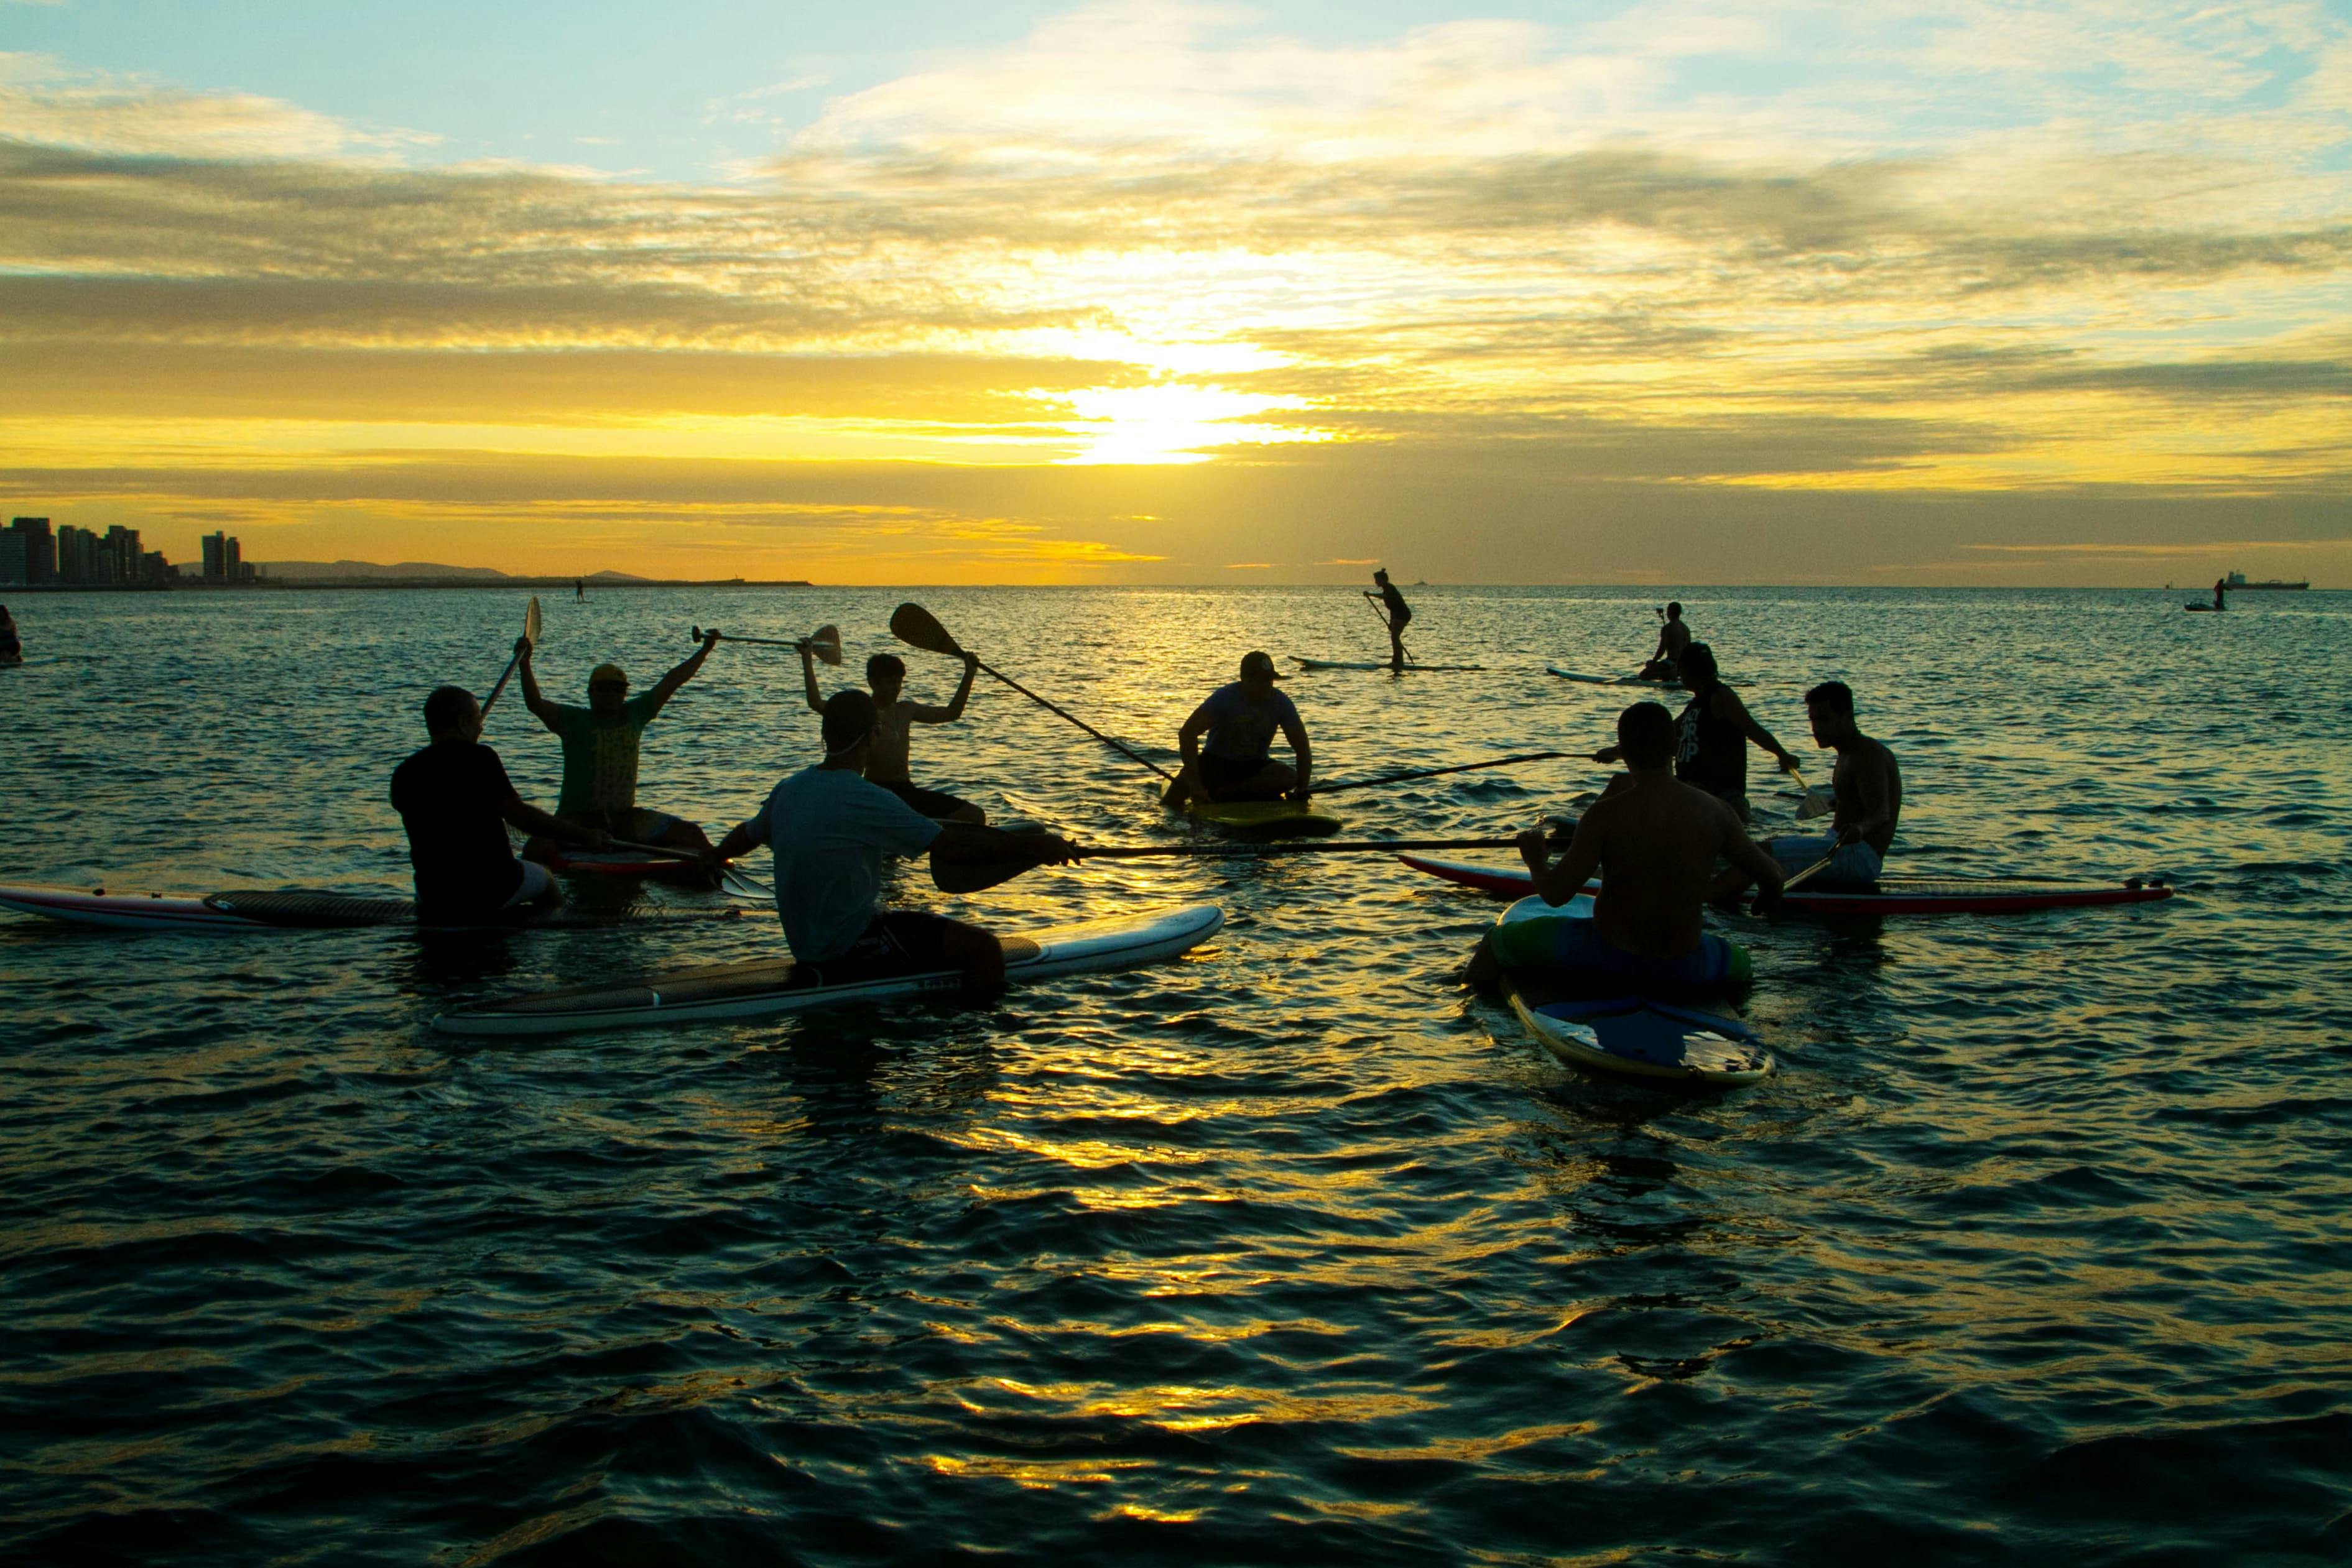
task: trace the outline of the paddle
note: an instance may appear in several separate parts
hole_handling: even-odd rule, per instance
[[[646,855],[699,866],[702,862],[698,853],[668,846],[614,838],[608,841],[612,847]],[[732,879],[742,889],[762,897],[772,897],[772,889],[727,865],[713,868],[721,880]]]
[[[1266,843],[1215,842],[1135,846],[1073,847],[1074,860],[1157,858],[1227,858],[1261,859],[1300,854],[1358,853],[1393,853],[1405,851],[1516,848],[1517,839],[1485,838],[1344,841],[1323,840]],[[933,882],[944,893],[971,893],[996,885],[1040,863],[1027,859],[942,863],[933,859]]]
[[[1835,810],[1834,792],[1818,789],[1807,783],[1801,770],[1791,770],[1790,776],[1798,785],[1801,795],[1801,801],[1795,813],[1798,821],[1811,821]]]
[[[919,604],[906,602],[898,607],[890,620],[889,628],[895,637],[921,650],[956,658],[964,657],[964,650],[932,614]],[[1101,742],[1172,782],[1174,774],[982,662],[978,668],[1076,727]]]
[[[1473,763],[1409,771],[1314,787],[1312,793],[1318,796],[1347,790],[1534,761],[1582,757],[1580,753],[1545,752],[1508,756]]]
[[[534,594],[529,600],[526,612],[524,640],[534,650],[541,639],[541,612],[539,600]],[[522,653],[519,650],[512,657],[492,691],[480,706],[480,715],[485,718],[519,665]]]
[[[820,662],[837,667],[844,662],[838,628],[828,623],[819,628],[807,638],[793,641],[718,633],[711,633],[719,641],[770,646],[809,649]],[[691,631],[692,640],[700,641],[706,635],[701,628],[695,626]]]

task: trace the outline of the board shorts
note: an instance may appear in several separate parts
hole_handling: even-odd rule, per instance
[[[956,923],[941,915],[921,911],[894,910],[879,913],[847,951],[811,967],[822,970],[825,981],[879,975],[931,973],[958,967],[947,956],[947,936]]]
[[[1752,961],[1745,947],[1718,935],[1705,934],[1697,949],[1675,958],[1656,958],[1623,952],[1602,939],[1592,918],[1565,915],[1509,921],[1494,926],[1487,940],[1495,960],[1505,968],[1550,969],[1587,977],[1684,986],[1741,985],[1753,977]]]
[[[1203,752],[1199,760],[1199,777],[1208,789],[1222,798],[1225,790],[1246,783],[1255,779],[1268,766],[1269,758],[1234,759]]]
[[[869,780],[895,796],[921,815],[936,820],[945,820],[967,806],[968,802],[951,794],[922,788],[905,781]]]
[[[1881,873],[1884,860],[1868,841],[1857,841],[1839,849],[1828,866],[1808,881],[1807,885],[1868,885],[1876,883]],[[1777,860],[1786,876],[1804,870],[1829,855],[1836,843],[1834,835],[1784,835],[1765,841],[1762,847]]]
[[[499,907],[503,909],[513,908],[544,898],[553,891],[554,884],[551,874],[544,865],[530,861],[519,861],[521,875],[517,890]]]

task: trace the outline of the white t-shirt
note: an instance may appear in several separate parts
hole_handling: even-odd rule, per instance
[[[788,945],[797,959],[816,963],[838,956],[853,946],[874,919],[886,852],[911,859],[928,851],[941,831],[940,824],[919,813],[894,795],[846,769],[813,767],[782,779],[747,828],[752,843],[772,845],[777,906]]]

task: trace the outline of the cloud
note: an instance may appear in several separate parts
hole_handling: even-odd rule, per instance
[[[39,410],[0,413],[0,434],[27,470],[420,473],[490,495],[603,452],[730,474],[734,458],[895,458],[941,486],[929,549],[1111,567],[1265,553],[1247,497],[1299,484],[1444,477],[1446,494],[1609,492],[1837,496],[1906,528],[1903,497],[1981,493],[2311,496],[2347,477],[2343,396],[2352,385],[2352,180],[2344,168],[2352,27],[2315,4],[2011,6],[1988,0],[1896,0],[1864,13],[1808,0],[1661,0],[1572,26],[1464,20],[1335,48],[1271,34],[1248,13],[1156,4],[1087,6],[1017,40],[832,99],[752,180],[684,185],[534,167],[436,166],[424,139],[353,128],[299,107],[0,57],[0,374],[47,387]],[[1163,514],[1141,468],[1188,462],[1234,489],[1221,527]],[[1061,479],[1012,497],[992,470],[1093,461],[1118,497]],[[1009,520],[1059,495],[1092,497],[1048,551]],[[753,119],[822,84],[814,68],[709,110]],[[677,496],[677,529],[713,538],[747,526]],[[1336,538],[1279,553],[1346,565],[1374,541]],[[299,504],[393,506],[330,490]]]

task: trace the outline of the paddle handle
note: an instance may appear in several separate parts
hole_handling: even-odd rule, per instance
[[[1040,705],[1132,760],[1149,768],[1160,777],[1172,782],[1175,776],[1163,768],[1047,699],[1041,696],[985,663],[977,665],[992,677]]]

